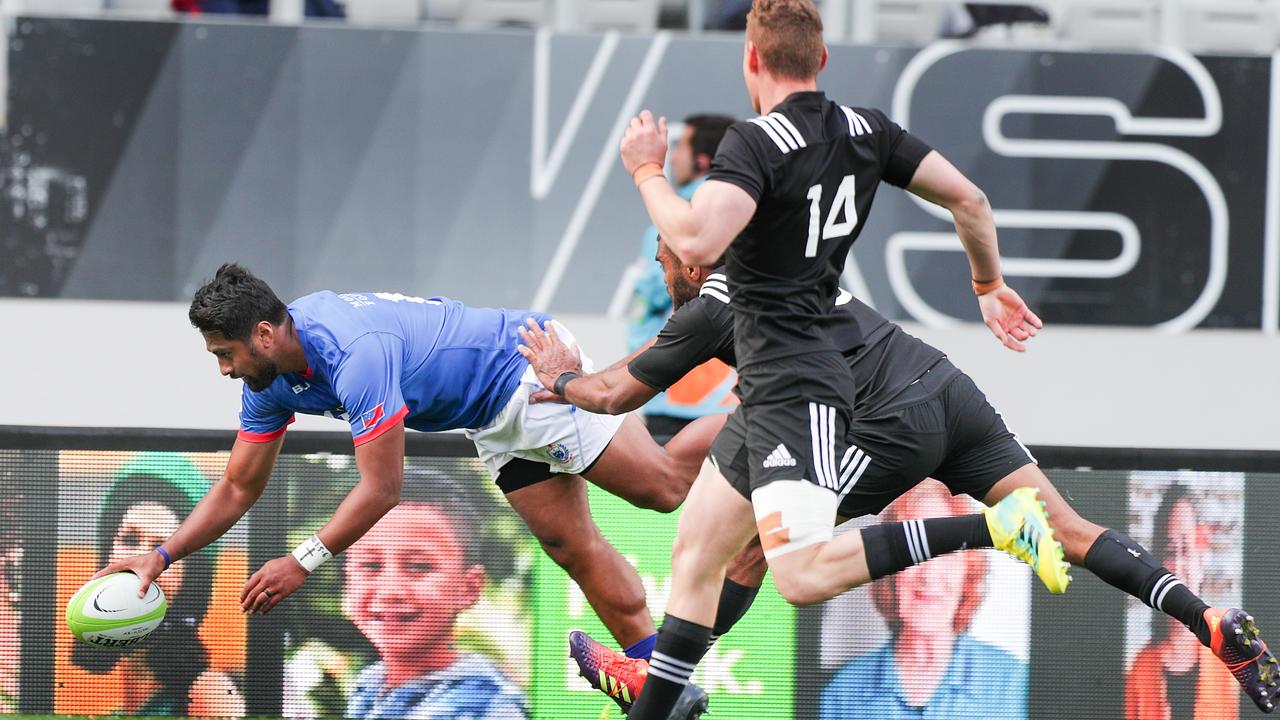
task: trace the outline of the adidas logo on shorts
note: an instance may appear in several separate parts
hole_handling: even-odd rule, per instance
[[[763,462],[763,468],[788,467],[792,467],[797,465],[797,461],[792,457],[787,449],[783,444],[779,444]]]

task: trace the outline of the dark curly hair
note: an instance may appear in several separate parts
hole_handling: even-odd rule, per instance
[[[189,309],[189,319],[192,325],[203,333],[219,333],[229,340],[247,341],[253,328],[260,322],[267,321],[275,325],[283,324],[288,316],[286,306],[265,282],[240,265],[227,262],[220,267],[213,278],[196,291]]]
[[[735,118],[726,115],[708,114],[695,114],[685,118],[684,124],[694,131],[690,142],[695,158],[699,155],[705,155],[713,159],[727,130],[736,122]]]

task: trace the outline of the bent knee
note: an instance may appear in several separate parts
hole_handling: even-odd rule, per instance
[[[653,495],[647,509],[650,509],[664,514],[673,512],[681,506],[687,494],[687,487],[682,490],[683,491],[670,488],[665,488],[661,491]]]
[[[598,542],[603,542],[602,538],[588,534],[581,534],[569,532],[549,532],[536,535],[545,553],[562,568],[569,569],[573,566],[588,562],[595,551],[595,547]]]
[[[710,553],[686,543],[681,543],[678,538],[676,545],[673,547],[671,559],[673,577],[685,578],[693,582],[719,582],[726,571],[725,563],[721,562]]]
[[[827,598],[814,579],[803,573],[793,574],[774,572],[772,576],[776,588],[781,596],[789,603],[798,607],[807,607],[821,602]]]

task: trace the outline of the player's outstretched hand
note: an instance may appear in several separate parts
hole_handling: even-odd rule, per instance
[[[625,170],[634,177],[635,172],[639,167],[648,163],[655,163],[660,166],[664,164],[668,146],[666,117],[661,117],[656,122],[650,110],[643,110],[640,115],[632,119],[624,132],[620,147],[620,152]]]
[[[95,580],[101,577],[118,572],[133,572],[141,581],[137,597],[144,597],[150,585],[165,569],[165,559],[158,552],[152,551],[150,552],[132,556],[118,562],[112,563],[101,569],[92,576],[90,580]]]
[[[1008,348],[1017,352],[1026,352],[1023,342],[1036,335],[1038,330],[1043,327],[1043,323],[1028,307],[1016,291],[1005,284],[995,290],[978,296],[979,303],[984,322],[996,337]]]
[[[540,327],[535,319],[529,318],[526,322],[526,327],[517,328],[523,344],[518,345],[518,351],[527,359],[548,392],[544,393],[540,392],[531,398],[532,402],[564,401],[552,391],[559,376],[567,371],[582,374],[581,356],[577,345],[567,346],[550,326]]]
[[[298,589],[309,575],[308,571],[290,554],[268,562],[248,579],[242,590],[240,598],[243,611],[252,614],[265,614],[283,599]]]

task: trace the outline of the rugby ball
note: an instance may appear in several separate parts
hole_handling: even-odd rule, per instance
[[[131,572],[118,572],[91,581],[79,589],[69,601],[66,610],[66,624],[73,634],[82,641],[95,646],[124,648],[134,645],[153,631],[162,621],[167,609],[167,602],[164,593],[155,582],[151,583],[144,597],[138,598],[139,578]]]

